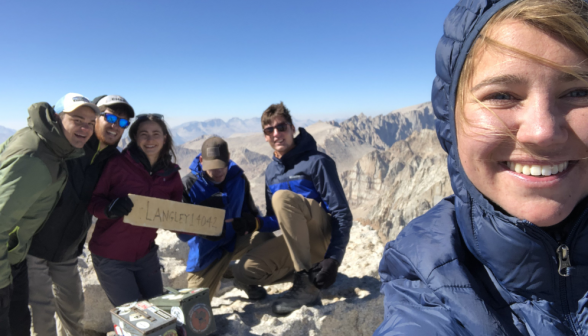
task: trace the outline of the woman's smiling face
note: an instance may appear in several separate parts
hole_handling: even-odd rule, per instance
[[[588,124],[588,82],[582,80],[519,54],[487,46],[474,61],[471,83],[461,111],[466,121],[457,121],[458,151],[463,168],[469,179],[480,192],[511,215],[528,220],[539,226],[555,225],[569,215],[578,202],[588,194]],[[519,21],[507,20],[493,28],[489,37],[502,44],[562,66],[566,66],[588,80],[588,67],[587,56],[561,39]],[[507,129],[512,132],[519,144],[499,132]]]

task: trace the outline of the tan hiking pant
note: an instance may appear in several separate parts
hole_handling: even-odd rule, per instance
[[[252,249],[242,257],[238,265],[233,268],[233,274],[236,279],[247,285],[269,285],[287,276],[291,273],[310,269],[314,264],[323,260],[331,239],[331,218],[318,202],[287,190],[279,190],[272,197],[272,205],[283,235],[272,239],[257,247]]]
[[[211,300],[218,289],[223,276],[231,261],[240,259],[247,251],[268,241],[275,237],[274,233],[256,232],[251,235],[241,236],[237,237],[234,251],[232,252],[225,251],[222,257],[214,262],[205,269],[197,272],[189,272],[187,276],[188,284],[188,288],[209,288],[210,300]]]

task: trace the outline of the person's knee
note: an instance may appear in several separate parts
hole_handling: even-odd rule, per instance
[[[299,195],[289,190],[277,190],[273,195],[271,200],[274,210],[284,208],[285,205],[295,206],[302,203],[302,197]]]
[[[252,258],[248,257],[243,257],[233,268],[233,274],[234,278],[243,283],[249,285],[257,285],[264,282],[265,278],[266,280],[270,274],[265,270],[263,268],[258,261]]]

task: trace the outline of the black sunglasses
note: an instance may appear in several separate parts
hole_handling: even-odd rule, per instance
[[[274,126],[267,127],[263,129],[263,133],[268,136],[273,134],[275,129],[276,130],[279,132],[283,132],[287,130],[290,125],[289,123],[281,123]]]
[[[113,114],[105,112],[103,112],[99,114],[101,115],[99,116],[104,116],[107,122],[113,124],[117,123],[117,120],[119,126],[124,129],[125,128],[129,126],[130,122],[128,119],[121,118]]]
[[[157,119],[164,119],[164,116],[162,114],[152,113],[149,113],[145,114],[140,114],[136,116],[136,120],[143,118],[146,118],[153,117]]]

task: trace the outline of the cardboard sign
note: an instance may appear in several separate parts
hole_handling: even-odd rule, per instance
[[[129,194],[129,197],[132,201],[134,205],[132,210],[128,215],[124,217],[124,222],[133,225],[154,228],[160,228],[174,231],[178,231],[213,236],[220,236],[224,223],[225,210],[167,200],[150,197]]]

